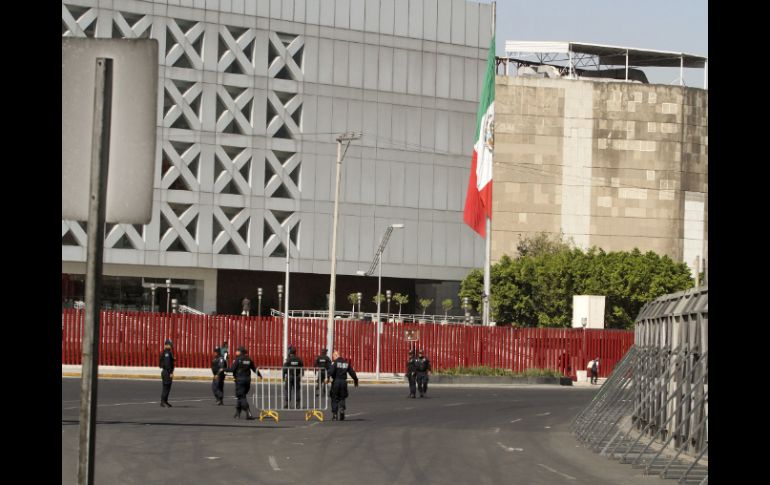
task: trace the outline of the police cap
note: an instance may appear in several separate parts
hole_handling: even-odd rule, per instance
[[[164,345],[174,346],[173,345],[171,339],[167,339],[164,343]]]
[[[214,351],[216,354],[220,354],[221,352],[221,351],[220,347],[216,347],[215,346]]]

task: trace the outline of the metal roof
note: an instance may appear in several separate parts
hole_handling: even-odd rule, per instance
[[[626,58],[630,66],[704,68],[709,58],[680,52],[660,51],[656,50],[575,42],[521,41],[506,41],[505,46],[506,53],[539,53],[543,54],[550,53],[573,53],[597,56],[601,65],[626,65]]]

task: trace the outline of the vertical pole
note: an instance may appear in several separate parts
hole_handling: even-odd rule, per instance
[[[708,88],[708,64],[707,59],[704,63],[704,90],[707,90]]]
[[[485,222],[486,227],[485,254],[484,281],[484,293],[482,301],[482,311],[483,309],[482,325],[488,326],[490,323],[490,317],[489,312],[490,308],[489,304],[489,300],[491,288],[490,276],[491,256],[491,219],[486,217]],[[495,35],[496,23],[496,2],[492,2],[492,20],[491,24],[493,37]]]
[[[680,56],[680,86],[684,86],[683,73],[683,56]]]
[[[336,280],[336,252],[338,219],[338,203],[340,187],[342,144],[342,140],[338,138],[337,153],[336,173],[335,196],[333,222],[333,231],[331,257],[329,303],[329,310],[327,326],[327,346],[329,352],[333,352],[334,334],[334,320]]]
[[[380,312],[381,296],[382,252],[379,256],[378,289],[377,294],[377,304],[376,333],[377,331],[376,340],[376,379],[379,380],[380,376],[380,342],[382,327]]]
[[[96,58],[95,88],[90,177],[90,199],[89,206],[87,260],[85,288],[85,324],[82,340],[82,370],[81,386],[78,485],[92,485],[94,481],[94,471],[99,346],[99,323],[101,300],[101,280],[102,276],[104,233],[106,213],[106,197],[109,163],[113,60],[106,58]]]
[[[283,334],[283,354],[284,358],[288,358],[288,322],[289,300],[289,282],[290,260],[290,231],[287,229],[286,250],[286,263],[285,286],[286,297],[284,304],[285,306],[284,311]]]
[[[625,61],[626,59],[625,68],[625,80],[628,81],[629,60],[629,53],[627,49],[626,51],[626,56]]]

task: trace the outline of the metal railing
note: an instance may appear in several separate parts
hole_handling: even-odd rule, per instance
[[[444,324],[462,324],[467,323],[475,325],[481,325],[481,316],[469,316],[467,320],[465,316],[439,315],[407,314],[381,313],[381,319],[385,322],[421,323]],[[358,320],[365,320],[376,321],[376,313],[352,311],[335,310],[335,318]],[[289,310],[288,314],[290,318],[307,318],[328,319],[328,310]],[[270,316],[283,317],[284,313],[276,309],[270,309]]]
[[[680,483],[708,483],[708,336],[707,287],[693,290],[665,296],[645,305],[637,318],[635,344],[617,365],[614,371],[588,406],[577,415],[571,424],[571,431],[595,452],[664,478],[675,478]]]
[[[278,422],[280,418],[280,413],[291,411],[304,411],[306,421],[313,417],[321,421],[325,420],[323,412],[329,409],[329,386],[325,383],[326,369],[315,367],[289,368],[279,367],[260,367],[259,370],[264,378],[257,381],[256,391],[253,396],[254,406],[260,410],[259,417],[260,422],[267,417],[271,418]]]
[[[205,315],[205,312],[200,311],[186,305],[181,305],[181,304],[177,306],[179,313],[185,313],[197,315]]]

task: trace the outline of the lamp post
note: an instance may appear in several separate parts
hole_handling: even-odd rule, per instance
[[[167,295],[167,304],[166,313],[169,313],[170,309],[170,295],[171,281],[170,279],[166,279]]]
[[[257,290],[258,302],[258,316],[261,317],[261,303],[263,291],[261,287],[260,286]]]
[[[391,295],[391,290],[386,290],[387,308],[388,321],[390,321],[390,305],[391,299],[392,293]]]
[[[381,293],[382,265],[382,254],[388,242],[393,229],[400,229],[405,226],[401,222],[394,224],[390,224],[383,235],[381,242],[375,254],[375,257],[370,268],[366,274],[372,276],[376,265],[378,268],[378,288],[377,292],[378,298]],[[376,370],[376,379],[379,379],[380,361],[380,336],[382,332],[382,328],[380,307],[381,302],[379,297],[377,300],[377,313],[376,317],[377,327],[377,347]],[[390,306],[391,292],[387,289],[388,315],[390,312]]]
[[[337,238],[338,218],[339,196],[340,188],[341,166],[344,155],[342,151],[342,145],[343,141],[347,141],[346,150],[352,140],[356,140],[361,138],[361,133],[353,132],[347,132],[339,135],[336,139],[337,143],[337,153],[336,172],[335,195],[333,218],[333,232],[331,254],[329,302],[329,311],[327,325],[327,348],[333,352],[334,330],[335,293],[336,289],[336,254]]]
[[[280,313],[280,311],[282,302],[283,290],[283,285],[280,285],[280,283],[277,287],[279,302],[278,308]]]
[[[359,318],[363,315],[361,315],[361,311],[362,293],[357,291],[356,298],[358,304],[358,308]]]
[[[469,320],[470,314],[469,309],[470,307],[469,302],[469,298],[464,296],[463,301],[463,308],[465,312],[465,323],[469,325]]]
[[[155,295],[156,285],[152,282],[150,286],[151,290],[151,312],[153,312],[154,314],[155,308]]]

